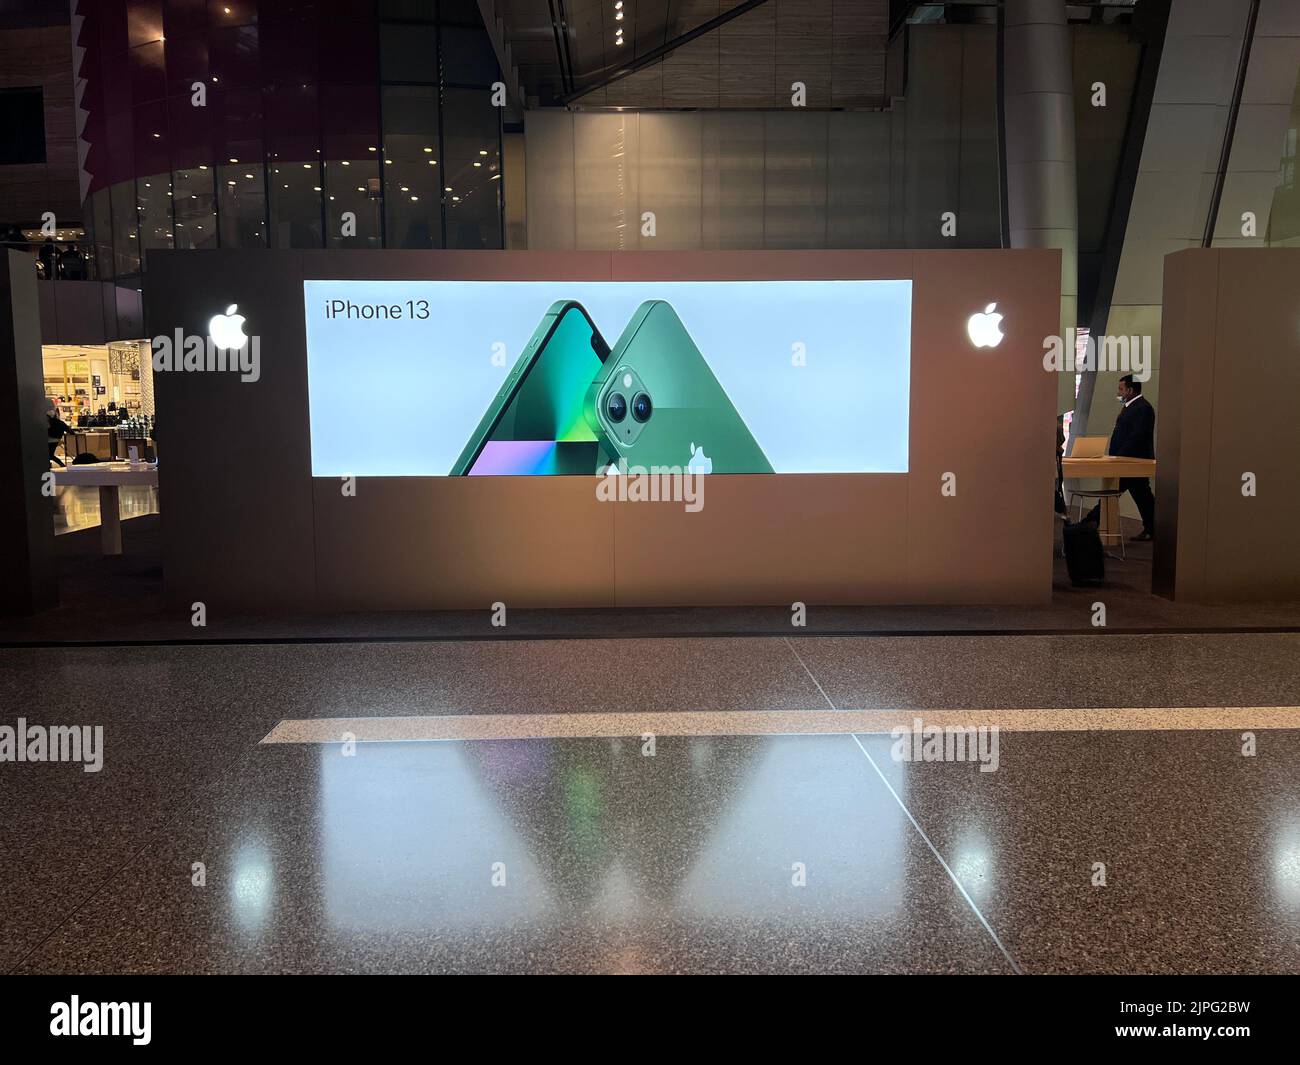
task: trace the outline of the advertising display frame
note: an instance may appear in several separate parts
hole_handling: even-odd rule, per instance
[[[533,607],[919,603],[1044,603],[1050,598],[1052,513],[1043,501],[1054,478],[1056,376],[1043,368],[1043,340],[1059,330],[1059,252],[1048,250],[959,251],[672,252],[199,252],[154,254],[145,311],[149,335],[203,331],[213,311],[236,303],[260,342],[262,368],[256,382],[231,373],[159,374],[159,409],[178,412],[160,488],[168,500],[164,532],[164,571],[168,600],[179,605],[201,598],[254,610],[486,609],[494,602]],[[336,280],[911,280],[912,288],[911,374],[908,398],[908,473],[709,475],[703,506],[600,494],[597,477],[355,477],[311,477],[303,281]],[[995,348],[973,344],[967,323],[994,303],[1006,336]],[[383,432],[383,426],[358,425],[356,432]]]

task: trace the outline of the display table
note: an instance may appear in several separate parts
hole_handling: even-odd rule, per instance
[[[122,549],[119,487],[133,485],[158,487],[157,466],[132,467],[128,462],[112,462],[73,466],[52,471],[55,485],[99,487],[101,542],[102,554],[107,555],[121,555]]]
[[[1114,456],[1102,456],[1091,458],[1062,458],[1062,475],[1064,480],[1101,479],[1103,489],[1117,490],[1121,478],[1154,478],[1156,469],[1156,460]],[[1104,540],[1111,537],[1122,539],[1122,533],[1119,512],[1119,496],[1101,499],[1099,533]]]

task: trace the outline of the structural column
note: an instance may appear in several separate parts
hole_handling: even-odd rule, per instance
[[[1062,252],[1060,335],[1077,326],[1077,213],[1075,131],[1071,45],[1064,0],[1006,0],[1002,46],[1005,137],[1010,245],[1017,248],[1059,248]],[[1073,374],[1062,374],[1058,383],[1058,412],[1073,408]]]
[[[25,615],[56,605],[57,594],[51,497],[42,493],[44,475],[49,471],[45,390],[43,375],[37,279],[33,257],[7,248],[0,251],[0,560],[0,613]]]

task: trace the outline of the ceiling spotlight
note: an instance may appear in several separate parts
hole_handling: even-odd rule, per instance
[[[615,15],[615,19],[620,22],[624,17],[623,12],[619,11]]]

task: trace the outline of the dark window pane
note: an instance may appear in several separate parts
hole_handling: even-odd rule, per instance
[[[43,105],[43,90],[39,87],[0,90],[0,130],[4,131],[0,139],[0,164],[42,163],[46,162]]]
[[[135,197],[134,181],[125,181],[112,186],[110,193],[111,204],[114,259],[114,275],[119,277],[138,273],[140,269],[138,207]]]
[[[416,248],[441,247],[441,169],[438,154],[438,93],[435,87],[389,86],[384,89],[383,102],[384,146],[384,188],[385,242],[389,247]]]
[[[130,80],[133,104],[162,99],[166,95],[167,87],[165,72],[164,45],[162,41],[143,45],[131,49],[129,53]]]
[[[494,52],[483,28],[471,29],[444,26],[442,30],[442,49],[445,82],[452,84],[488,87],[499,78],[499,70]]]
[[[251,164],[246,162],[238,165],[222,165],[217,167],[217,188],[220,243],[222,247],[265,247],[267,243],[265,223],[265,195],[263,166],[259,163]]]
[[[262,110],[261,94],[256,91],[223,91],[209,94],[209,105],[212,109],[213,132],[218,164],[224,164],[233,160],[237,162],[254,162],[263,159]]]
[[[393,19],[409,21],[435,22],[437,13],[436,0],[379,0],[379,14],[381,19]]]
[[[162,0],[127,0],[126,9],[128,44],[132,47],[161,40],[163,36]]]
[[[220,86],[238,89],[253,89],[261,85],[258,30],[256,26],[240,26],[211,32],[209,37],[210,71]]]
[[[384,81],[436,83],[438,79],[437,66],[437,44],[436,29],[432,26],[386,24],[381,27],[381,73]]]
[[[500,109],[491,106],[489,93],[485,90],[451,89],[445,93],[444,126],[445,159],[439,163],[443,174],[446,211],[446,246],[450,248],[501,248],[503,244],[500,209],[501,164],[499,151]]]
[[[204,166],[175,171],[173,189],[173,201],[176,247],[184,249],[217,247],[217,229],[214,186],[215,172],[210,166]]]
[[[276,248],[318,248],[322,246],[321,231],[321,184],[319,164],[315,161],[294,161],[276,160],[272,166],[269,179],[271,234],[270,246]]]
[[[173,247],[172,230],[172,191],[169,173],[163,172],[136,179],[136,195],[139,230],[139,241],[141,249],[168,248]]]
[[[91,224],[94,242],[95,274],[99,280],[110,280],[114,275],[113,251],[112,247],[113,235],[111,220],[110,189],[101,189],[92,194],[90,201]]]
[[[206,11],[206,0],[164,0],[163,5],[164,28],[169,45],[172,40],[180,37],[204,32],[207,26]]]
[[[369,159],[343,160],[328,160],[325,165],[328,199],[326,203],[328,246],[332,248],[376,248],[380,246],[379,232],[380,220],[380,185],[377,156],[371,155]]]

